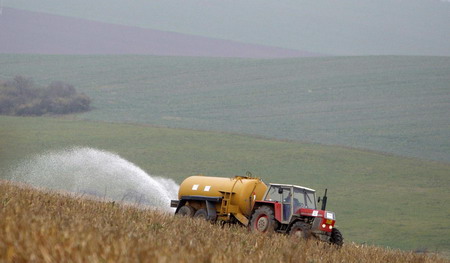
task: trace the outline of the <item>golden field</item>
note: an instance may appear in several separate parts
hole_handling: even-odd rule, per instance
[[[82,196],[45,191],[0,180],[0,262],[450,262],[434,254],[420,254],[371,246],[353,244],[348,239],[341,249],[311,240],[307,241],[294,239],[289,236],[279,234],[265,235],[249,233],[246,228],[237,226],[222,226],[188,218],[176,217],[168,213],[112,202],[89,199]]]

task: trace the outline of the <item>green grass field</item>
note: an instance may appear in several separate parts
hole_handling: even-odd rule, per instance
[[[450,208],[450,164],[418,160],[347,148],[278,140],[270,140],[254,137],[231,134],[179,129],[161,128],[143,125],[119,124],[77,120],[68,118],[23,118],[1,116],[0,121],[0,156],[1,178],[7,179],[9,175],[8,170],[19,162],[46,151],[76,146],[87,146],[115,152],[144,169],[150,174],[172,178],[180,183],[185,177],[199,173],[212,176],[226,176],[243,175],[247,170],[269,182],[279,182],[303,185],[316,189],[321,196],[324,188],[328,188],[329,196],[328,209],[336,212],[339,227],[343,233],[347,242],[352,241],[411,250],[426,248],[430,251],[449,253],[450,233],[448,226],[448,220]]]
[[[123,123],[137,123],[200,130],[221,131],[333,145],[341,145],[384,152],[430,160],[450,162],[450,124],[448,116],[450,109],[450,57],[401,57],[391,56],[369,57],[337,57],[315,58],[277,59],[272,60],[141,56],[54,56],[32,55],[0,55],[0,79],[7,79],[19,75],[31,77],[41,86],[55,80],[61,80],[72,84],[93,98],[95,110],[81,115],[81,119]]]

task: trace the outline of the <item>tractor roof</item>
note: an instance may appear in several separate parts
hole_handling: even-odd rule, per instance
[[[315,192],[315,190],[310,188],[305,187],[296,185],[284,184],[270,183],[270,185],[281,186],[287,187],[291,187],[292,185],[292,187],[304,189],[310,191]]]

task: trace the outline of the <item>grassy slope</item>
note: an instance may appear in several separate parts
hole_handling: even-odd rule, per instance
[[[105,121],[140,123],[182,128],[223,131],[260,135],[275,138],[307,141],[369,149],[425,159],[450,161],[450,128],[448,120],[450,93],[450,57],[343,57],[264,60],[240,59],[160,57],[144,56],[47,56],[25,55],[0,55],[0,80],[20,74],[31,77],[40,84],[45,85],[54,80],[62,80],[73,84],[93,98],[96,109],[81,116],[86,119]]]
[[[446,1],[409,1],[407,5],[400,1],[369,2],[356,0],[340,1],[300,1],[286,2],[280,5],[279,1],[265,1],[263,5],[259,0],[213,2],[205,6],[203,1],[161,1],[155,4],[144,1],[136,1],[116,0],[112,6],[108,0],[87,1],[81,0],[75,2],[68,0],[41,0],[37,1],[21,0],[4,1],[4,5],[18,8],[52,13],[118,24],[124,24],[136,26],[245,42],[300,49],[331,54],[444,54],[449,55],[450,39],[446,38],[450,33],[450,29],[447,27],[450,7]],[[361,17],[365,18],[361,24]]]
[[[449,262],[432,255],[422,255],[368,246],[360,246],[349,243],[338,249],[322,243],[299,241],[283,235],[259,235],[248,233],[244,227],[221,227],[199,220],[175,217],[153,211],[124,206],[109,202],[100,202],[23,188],[0,181],[0,242],[0,261],[13,262],[31,261],[48,262],[212,262],[386,262]]]
[[[449,217],[450,205],[449,195],[450,183],[450,166],[446,164],[404,158],[359,150],[294,142],[269,140],[239,135],[153,127],[137,125],[114,124],[45,118],[30,118],[0,117],[0,168],[10,167],[19,160],[26,160],[27,156],[49,150],[77,145],[94,147],[119,153],[123,157],[133,162],[151,174],[169,177],[181,182],[185,177],[198,173],[213,176],[231,176],[244,173],[248,170],[268,182],[279,182],[303,185],[318,189],[320,194],[326,186],[329,190],[329,209],[337,213],[338,224],[347,241],[365,242],[405,249],[427,248],[433,251],[446,251],[450,242],[450,234],[447,221],[442,219]],[[6,168],[2,177],[7,177]]]

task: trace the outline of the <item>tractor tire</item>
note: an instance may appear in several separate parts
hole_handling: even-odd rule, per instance
[[[193,207],[186,205],[180,208],[176,214],[177,215],[185,216],[189,217],[193,217],[195,212],[195,209]]]
[[[197,210],[194,215],[194,218],[201,218],[199,219],[207,220],[208,216],[207,210],[204,208],[200,208],[202,209]]]
[[[274,212],[272,208],[268,206],[262,206],[258,208],[257,208],[253,214],[252,217],[251,221],[249,226],[251,231],[257,233],[270,233],[275,231],[278,225],[276,220],[275,219]]]
[[[310,225],[307,224],[307,223],[300,221],[296,221],[291,227],[289,233],[292,237],[295,237],[301,239],[306,239],[310,238],[311,234],[310,229]]]
[[[343,237],[341,233],[337,228],[333,228],[332,230],[330,239],[330,243],[340,247],[341,246],[343,245]]]

